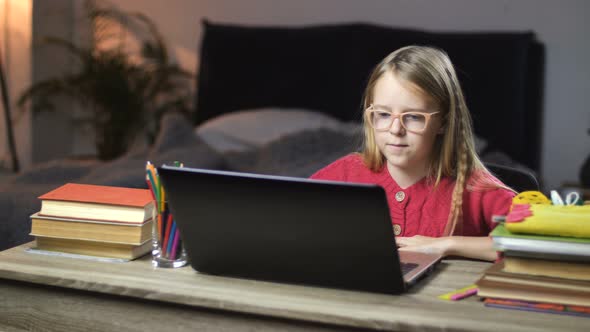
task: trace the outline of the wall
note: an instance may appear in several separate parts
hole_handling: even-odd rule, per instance
[[[123,9],[142,12],[153,19],[173,47],[177,58],[186,68],[195,71],[198,45],[201,35],[200,21],[204,16],[214,21],[247,24],[282,25],[300,25],[320,23],[355,22],[370,22],[392,26],[434,30],[460,31],[495,30],[532,30],[546,47],[545,93],[542,146],[542,176],[547,188],[555,188],[565,181],[577,181],[580,167],[583,161],[590,153],[590,137],[587,132],[590,127],[590,94],[587,87],[590,82],[590,44],[586,36],[590,31],[590,2],[582,0],[499,0],[495,1],[479,0],[309,0],[199,0],[117,0],[117,5]]]

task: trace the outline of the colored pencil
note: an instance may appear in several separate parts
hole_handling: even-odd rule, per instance
[[[163,253],[164,253],[168,252],[166,250],[168,246],[169,238],[172,225],[173,227],[174,222],[172,221],[173,222],[168,222],[166,225],[166,229],[163,238],[162,249]],[[170,216],[169,219],[170,221]]]
[[[175,259],[172,257],[174,257],[171,253],[173,249],[173,238],[176,232],[176,224],[173,220],[171,230],[168,236],[167,248],[168,258],[171,259]]]
[[[175,259],[176,257],[178,246],[178,244],[180,236],[178,228],[177,227],[174,233],[174,239],[172,245],[172,249],[170,257],[171,259]]]

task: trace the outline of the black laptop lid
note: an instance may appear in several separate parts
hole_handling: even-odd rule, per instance
[[[229,172],[164,166],[157,169],[165,187],[171,210],[175,217],[192,266],[196,271],[213,274],[278,281],[395,294],[403,292],[404,286],[384,190],[378,186]]]

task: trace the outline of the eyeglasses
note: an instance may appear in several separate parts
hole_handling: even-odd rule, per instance
[[[431,117],[439,112],[428,113],[424,112],[407,112],[395,115],[389,110],[383,107],[371,104],[366,110],[368,123],[377,131],[386,131],[390,129],[395,119],[399,117],[401,126],[406,130],[410,132],[419,133],[423,132],[427,127]]]

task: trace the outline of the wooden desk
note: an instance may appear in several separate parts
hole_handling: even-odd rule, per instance
[[[162,330],[189,331],[197,330],[258,331],[284,330],[291,331],[342,331],[363,329],[419,331],[590,331],[590,319],[584,318],[487,308],[474,297],[458,302],[439,301],[436,296],[473,283],[488,263],[459,260],[444,260],[433,274],[402,296],[393,296],[220,277],[200,274],[187,267],[176,269],[157,269],[152,267],[148,258],[126,263],[110,263],[34,254],[24,251],[30,245],[23,245],[0,253],[0,330],[89,331],[158,331]]]

